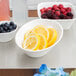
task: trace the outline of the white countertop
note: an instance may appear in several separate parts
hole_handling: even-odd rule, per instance
[[[46,55],[44,57],[38,58],[31,58],[27,56],[23,53],[21,49],[19,49],[15,43],[15,40],[14,39],[11,41],[7,43],[0,43],[0,68],[39,68],[41,64],[46,64],[51,68],[60,67],[58,66],[63,66],[65,68],[76,68],[76,20],[75,22],[71,28],[72,29],[70,29],[66,31],[64,31],[64,35],[62,39],[54,49],[53,47],[52,51],[51,51]]]

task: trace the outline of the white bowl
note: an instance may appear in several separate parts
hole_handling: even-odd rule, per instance
[[[7,42],[13,39],[16,33],[16,31],[18,27],[16,29],[10,32],[4,33],[0,33],[0,42]],[[0,24],[8,22],[6,23],[9,23],[9,21],[8,21],[1,21]]]
[[[66,30],[70,29],[70,28],[76,19],[75,7],[70,3],[66,2],[44,2],[39,4],[38,3],[38,7],[37,10],[39,18],[41,18],[41,14],[40,9],[44,8],[45,6],[45,8],[50,7],[51,7],[55,4],[60,5],[58,4],[63,4],[65,8],[66,7],[71,7],[72,9],[72,13],[74,14],[74,18],[72,19],[59,19],[55,21],[58,21],[60,23],[64,30]],[[51,18],[50,20],[52,20]]]
[[[19,47],[24,51],[24,53],[31,57],[39,57],[44,56],[49,50],[50,52],[52,48],[57,44],[58,44],[58,43],[61,39],[63,35],[63,30],[60,24],[57,22],[53,20],[52,21],[44,19],[37,19],[35,20],[34,20],[30,22],[27,23],[20,28],[16,35],[15,39],[16,43],[18,46]],[[53,28],[57,30],[58,36],[56,43],[50,47],[46,48],[47,49],[39,50],[35,51],[29,50],[22,48],[22,43],[24,38],[24,34],[29,30],[34,28],[34,27],[38,25],[42,25]]]

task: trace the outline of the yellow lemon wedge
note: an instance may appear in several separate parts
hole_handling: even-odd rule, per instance
[[[23,41],[22,46],[24,49],[29,49],[34,50],[34,51],[38,49],[40,44],[40,37],[37,35],[32,35],[34,36],[29,36]]]
[[[26,38],[27,37],[30,35],[31,37],[32,33],[33,35],[32,30],[30,30],[26,32],[24,36],[24,41]]]
[[[33,30],[34,33],[35,31],[35,33],[44,35],[47,39],[48,41],[49,36],[49,32],[47,28],[48,27],[46,27],[42,25],[40,25],[36,26]]]
[[[48,28],[49,34],[50,34],[48,42],[48,46],[50,46],[54,44],[56,42],[57,38],[57,31],[56,30],[52,28]]]
[[[47,38],[43,35],[39,34],[40,40],[39,50],[41,50],[47,48]]]

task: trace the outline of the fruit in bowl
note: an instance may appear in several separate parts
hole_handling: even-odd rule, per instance
[[[64,7],[64,5],[62,4],[56,5],[58,4],[55,4],[51,7],[46,7],[48,8],[45,7],[41,9],[40,10],[41,14],[41,18],[48,19],[73,19],[73,15],[71,7]]]
[[[0,33],[5,33],[10,32],[16,29],[17,26],[14,22],[10,21],[12,22],[7,23],[9,22],[1,23],[0,26]]]
[[[46,28],[48,27],[41,25],[39,25],[35,27],[31,30],[26,32],[24,36],[24,41],[23,39],[22,47],[25,49],[30,49],[36,51],[37,50],[41,50],[47,48],[51,46],[56,42],[57,38],[57,33],[55,29],[51,28]]]
[[[37,11],[38,13],[38,17],[41,19],[46,19],[55,20],[59,22],[63,28],[65,30],[66,30],[70,29],[73,23],[75,22],[76,18],[76,11],[74,10],[76,10],[74,5],[68,2],[43,2],[39,4],[38,5]],[[44,11],[45,10],[47,11]],[[47,12],[49,13],[46,13]]]
[[[37,20],[33,20],[23,25],[18,31],[15,38],[16,43],[21,50],[21,52],[22,52],[31,57],[35,57],[33,58],[40,57],[45,55],[50,51],[52,51],[52,47],[53,49],[55,45],[56,46],[61,39],[63,35],[63,30],[61,26],[57,21],[53,20],[51,21],[47,19],[35,19]],[[56,36],[57,34],[57,38],[54,36],[51,35],[54,34],[55,36],[55,32],[52,33],[51,34],[49,38],[49,35],[47,29],[49,29],[50,30],[51,28],[51,33],[52,31],[54,29],[55,29],[57,33]],[[54,44],[50,46],[47,47],[48,44],[47,43],[48,41],[52,42],[50,41],[51,39],[52,41],[53,39]],[[55,37],[56,39],[56,40],[54,38],[51,37]],[[38,47],[41,46],[40,48]],[[34,48],[34,52],[33,50]],[[46,33],[43,33],[44,32]],[[55,42],[54,41],[54,39],[55,41]],[[32,44],[34,45],[31,45]],[[42,50],[39,50],[40,49]]]
[[[17,27],[17,26],[14,22],[10,21],[12,22],[8,21],[1,21],[0,24],[0,42],[7,42],[13,39],[16,33]]]

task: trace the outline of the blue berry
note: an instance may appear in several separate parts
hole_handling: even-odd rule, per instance
[[[13,26],[14,24],[14,22],[12,20],[10,23],[10,26]]]
[[[10,32],[10,30],[7,30],[7,32]]]
[[[7,28],[11,31],[14,29],[12,28],[14,27],[10,26]]]
[[[0,28],[0,33],[4,32],[3,31],[3,28],[1,26]]]
[[[15,23],[13,26],[13,29],[16,29],[17,27],[17,25]]]

